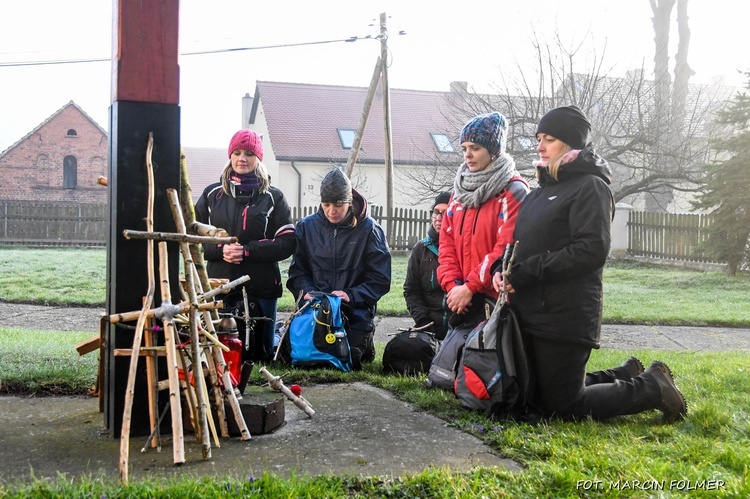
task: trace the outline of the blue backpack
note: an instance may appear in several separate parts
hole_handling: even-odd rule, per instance
[[[345,324],[346,319],[341,310],[340,298],[334,295],[322,293],[313,293],[311,299],[292,320],[288,332],[291,362],[294,367],[332,367],[345,372],[351,371],[352,363]]]

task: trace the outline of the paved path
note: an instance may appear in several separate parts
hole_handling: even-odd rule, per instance
[[[646,349],[661,350],[682,350],[705,351],[738,350],[750,351],[750,328],[738,328],[677,326],[613,325],[603,325],[602,330],[602,347],[627,351]],[[0,302],[0,327],[27,327],[37,330],[90,331],[93,335],[98,334],[100,317],[104,310],[95,308],[73,308],[18,304]],[[386,343],[392,334],[397,333],[399,328],[407,328],[414,323],[409,317],[378,317],[375,339],[377,343]]]

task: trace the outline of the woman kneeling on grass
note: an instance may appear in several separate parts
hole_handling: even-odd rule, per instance
[[[586,373],[586,366],[592,348],[599,348],[603,299],[602,273],[611,243],[610,225],[614,215],[615,203],[610,189],[611,173],[607,162],[597,155],[590,140],[590,122],[576,105],[553,109],[543,116],[537,127],[539,161],[535,162],[539,186],[526,197],[519,210],[514,233],[517,249],[514,263],[506,274],[500,272],[500,259],[493,266],[493,285],[500,291],[504,280],[511,304],[518,316],[533,382],[531,411],[546,417],[569,419],[591,418],[602,419],[656,409],[662,411],[666,421],[672,422],[687,416],[687,403],[675,385],[670,370],[664,362],[656,361],[645,372],[641,362],[633,356],[621,366],[605,371]]]

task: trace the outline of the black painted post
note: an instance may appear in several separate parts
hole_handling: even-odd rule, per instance
[[[122,235],[125,229],[146,231],[148,188],[146,164],[146,151],[150,132],[155,140],[152,158],[155,191],[153,218],[154,230],[158,232],[175,232],[175,225],[166,193],[168,188],[180,189],[180,112],[178,104],[179,82],[177,31],[179,15],[179,0],[145,0],[141,2],[112,1],[115,8],[113,60],[112,103],[109,114],[109,153],[108,196],[110,214],[110,231],[107,249],[107,296],[106,311],[108,315],[140,310],[148,289],[147,244],[146,240],[128,240]],[[109,324],[105,340],[105,363],[103,388],[105,424],[113,437],[120,438],[130,361],[130,356],[113,356],[116,348],[132,348],[134,331]],[[140,357],[135,387],[130,435],[149,435],[150,427],[145,359]],[[179,297],[179,247],[174,243],[169,243],[169,275],[172,297]],[[160,305],[158,252],[154,243],[154,272],[156,284],[154,306]],[[162,397],[159,410],[167,403],[166,397]]]

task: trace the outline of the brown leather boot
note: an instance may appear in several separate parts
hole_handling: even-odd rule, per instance
[[[686,417],[688,410],[686,401],[683,395],[676,386],[673,379],[671,371],[665,363],[657,360],[653,362],[643,375],[650,377],[655,380],[659,387],[661,395],[661,403],[657,408],[663,413],[665,421],[670,423]]]
[[[638,376],[644,372],[644,367],[640,360],[632,356],[621,365],[617,367],[605,370],[586,373],[585,382],[586,386],[603,383],[612,383],[618,380],[629,380]]]
[[[637,357],[631,356],[624,362],[621,368],[626,371],[629,377],[626,379],[631,379],[643,373],[645,369],[642,363]]]

